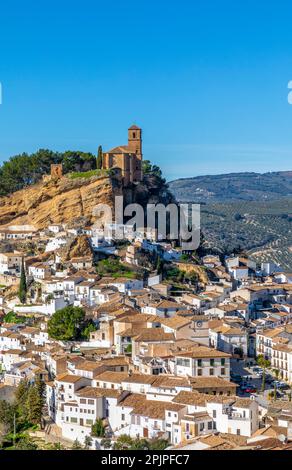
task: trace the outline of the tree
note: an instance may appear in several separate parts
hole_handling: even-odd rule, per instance
[[[27,400],[28,418],[29,422],[33,423],[34,424],[39,424],[41,423],[42,415],[43,401],[36,386],[34,385],[35,386],[30,386],[28,393]]]
[[[105,427],[102,419],[100,418],[98,418],[94,424],[92,426],[91,432],[92,436],[97,437],[104,437],[105,435]]]
[[[240,213],[236,213],[234,216],[234,220],[236,221],[240,221],[242,218],[241,214]]]
[[[15,447],[16,450],[37,450],[38,448],[37,444],[28,436],[23,436],[25,437],[20,438]]]
[[[131,344],[127,345],[127,346],[124,351],[126,355],[127,354],[132,354],[132,344]]]
[[[42,414],[43,408],[45,404],[46,393],[46,389],[45,382],[38,377],[37,378],[34,385],[35,389],[36,388],[38,396],[40,411],[41,409],[41,417],[42,419]],[[41,424],[41,421],[40,422]]]
[[[158,178],[162,178],[162,172],[160,168],[156,165],[152,165],[150,161],[148,160],[143,160],[142,163],[142,170],[144,175],[148,175],[157,177]]]
[[[64,450],[64,448],[61,444],[60,442],[56,442],[58,443],[54,443],[50,445],[50,450]]]
[[[25,304],[27,296],[27,286],[25,268],[24,264],[24,260],[22,257],[21,275],[20,279],[19,292],[19,299],[22,304]]]
[[[102,163],[103,155],[102,146],[99,146],[98,148],[98,152],[96,164],[97,169],[102,169]]]
[[[158,274],[162,274],[164,269],[164,262],[162,258],[160,257],[157,258],[157,262],[156,269]]]
[[[26,319],[25,317],[19,316],[15,313],[15,312],[11,311],[4,316],[3,321],[3,322],[8,323],[25,323]]]
[[[259,355],[257,359],[257,362],[259,366],[263,368],[262,386],[262,391],[266,390],[265,389],[265,382],[266,372],[266,368],[269,368],[271,365],[270,361],[265,359],[263,355]]]
[[[42,418],[42,412],[45,401],[45,386],[44,382],[37,378],[34,384],[29,384],[27,380],[22,380],[18,386],[15,393],[16,404],[18,408],[20,416],[19,417],[20,422],[24,422],[27,421],[34,424],[41,424]]]
[[[17,404],[22,420],[26,420],[28,416],[28,406],[27,408],[28,402],[28,394],[30,386],[27,380],[28,379],[25,379],[21,380],[16,390],[15,395],[16,404]]]
[[[81,450],[83,449],[81,444],[78,440],[77,437],[73,443],[72,448],[72,450]]]
[[[129,449],[133,443],[133,440],[129,435],[123,434],[122,435],[118,437],[116,442],[114,444],[113,449],[116,450],[120,450]]]
[[[111,440],[109,438],[105,438],[103,439],[102,439],[100,443],[101,447],[103,447],[105,449],[110,449],[112,444],[111,445]]]
[[[84,448],[85,450],[89,450],[92,445],[93,440],[92,439],[90,436],[86,436],[84,442]]]
[[[273,369],[273,371],[276,377],[276,381],[277,380],[279,379],[279,375],[280,373],[279,369]],[[276,402],[277,396],[277,387],[275,382],[274,387],[274,399]]]
[[[87,323],[85,320],[85,312],[82,308],[78,307],[69,306],[55,312],[51,318],[48,323],[48,332],[50,337],[57,340],[63,340],[68,341],[73,340],[77,340],[81,339],[83,331],[87,325]]]
[[[133,440],[131,446],[130,445],[130,450],[149,450],[149,443],[145,438],[141,439],[138,436],[137,438]]]
[[[273,371],[276,377],[276,381],[277,380],[279,379],[279,375],[280,373],[279,369],[273,369]]]
[[[93,154],[76,151],[67,151],[63,153],[51,151],[47,149],[39,149],[36,153],[32,154],[23,153],[12,157],[0,167],[0,196],[9,194],[33,184],[39,181],[44,174],[49,174],[51,164],[63,163],[63,172],[66,173],[75,171],[80,172],[92,170],[96,169],[96,158]]]
[[[0,417],[1,431],[1,435],[4,435],[8,433],[13,431],[14,423],[14,418],[17,414],[17,409],[15,404],[11,404],[5,400],[0,400]]]
[[[149,441],[149,450],[162,450],[166,449],[169,445],[169,444],[168,440],[165,439],[155,438]]]
[[[87,326],[84,329],[82,333],[82,337],[86,340],[89,340],[91,332],[96,331],[97,328],[96,327],[93,322],[89,322]]]

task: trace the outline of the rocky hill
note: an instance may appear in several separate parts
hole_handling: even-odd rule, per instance
[[[98,175],[87,172],[76,175],[69,174],[56,181],[48,178],[42,181],[6,196],[0,198],[0,226],[19,225],[32,225],[38,229],[44,229],[50,224],[60,224],[65,223],[73,227],[75,222],[82,222],[83,226],[95,222],[94,209],[98,204],[107,204],[114,209],[115,196],[124,196],[125,204],[136,202],[144,207],[148,203],[168,203],[173,201],[173,196],[162,178],[151,174],[145,174],[143,181],[137,185],[132,185],[126,188],[123,187],[121,178],[117,175]]]
[[[0,198],[0,226],[11,225],[33,225],[38,229],[42,229],[53,223],[55,224],[68,223],[77,218],[84,217],[89,223],[93,221],[93,210],[96,205],[100,203],[108,204],[113,207],[115,195],[122,195],[122,187],[121,183],[118,179],[107,176],[93,176],[88,178],[84,177],[76,178],[64,177],[57,181],[51,180],[47,181],[43,181],[7,196]]]
[[[212,203],[244,201],[272,201],[284,197],[288,197],[292,196],[292,171],[284,172],[272,172],[263,174],[255,173],[238,173],[215,175],[200,176],[189,178],[178,179],[169,183],[169,187],[178,201],[185,202]]]

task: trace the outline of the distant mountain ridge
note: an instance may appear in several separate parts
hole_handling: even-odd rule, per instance
[[[271,201],[287,197],[292,197],[292,171],[278,171],[280,172],[258,173],[248,172],[200,176],[188,178],[182,178],[169,182],[169,188],[179,202],[223,203],[227,202],[246,201]]]

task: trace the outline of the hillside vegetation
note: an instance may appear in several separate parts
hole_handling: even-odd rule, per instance
[[[292,269],[292,198],[288,198],[266,203],[262,202],[211,204],[201,206],[201,225],[205,238],[207,246],[216,252],[230,254],[233,250],[241,248],[248,251],[250,255],[258,261],[267,261],[272,260],[278,263],[285,269]]]
[[[179,179],[169,183],[169,187],[178,201],[207,203],[240,201],[267,201],[276,200],[280,198],[292,196],[292,170],[285,172],[277,172],[261,174],[255,173],[236,173],[230,174],[201,176],[190,178]]]
[[[169,186],[177,200],[185,202],[201,203],[201,228],[204,235],[206,248],[221,254],[230,254],[236,250],[245,249],[250,256],[259,262],[266,261],[273,261],[280,265],[283,269],[292,270],[292,171],[262,174],[252,173],[244,173],[221,175],[203,176],[192,178],[181,179],[171,182]]]
[[[95,170],[97,162],[96,158],[93,154],[77,151],[56,152],[45,149],[42,149],[32,154],[23,153],[12,157],[0,167],[0,196],[4,196],[12,193],[39,182],[44,174],[49,174],[51,164],[63,163],[63,173],[80,172],[85,172]]]

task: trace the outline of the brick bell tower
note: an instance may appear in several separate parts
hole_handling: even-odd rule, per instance
[[[132,125],[128,130],[128,147],[130,152],[132,153],[136,153],[137,158],[141,160],[142,160],[142,129],[135,125]]]

